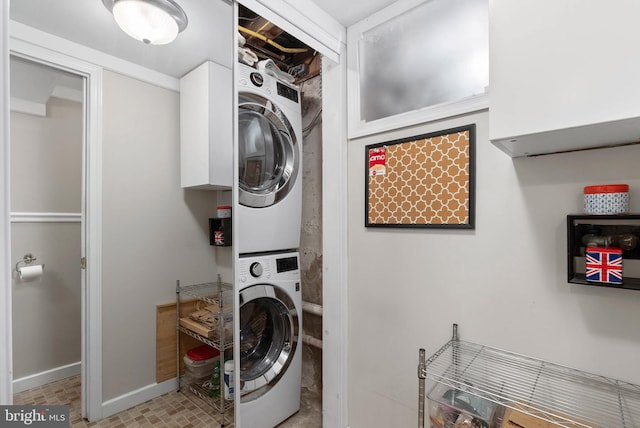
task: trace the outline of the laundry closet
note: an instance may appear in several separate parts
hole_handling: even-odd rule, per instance
[[[215,192],[219,216],[209,219],[210,242],[217,252],[232,253],[235,266],[233,284],[239,317],[233,353],[226,352],[225,359],[235,361],[240,373],[236,378],[241,427],[275,426],[297,413],[301,406],[314,409],[311,418],[321,420],[322,362],[322,170],[321,99],[320,54],[248,8],[238,6],[238,61],[231,69],[211,61],[203,63],[180,79],[181,137],[181,186],[186,189],[207,189]],[[210,385],[211,381],[203,377],[199,383]],[[237,106],[235,115],[229,107]]]

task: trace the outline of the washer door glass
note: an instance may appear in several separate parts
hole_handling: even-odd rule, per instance
[[[243,401],[250,401],[260,396],[266,392],[278,382],[289,366],[293,358],[297,344],[299,331],[298,316],[292,300],[284,291],[272,285],[261,284],[246,288],[240,292],[240,365],[241,397]]]
[[[295,146],[297,142],[291,125],[280,109],[272,103],[264,98],[251,94],[239,94],[239,124],[238,131],[239,153],[239,202],[243,205],[258,208],[269,207],[285,197],[295,180],[299,161]]]

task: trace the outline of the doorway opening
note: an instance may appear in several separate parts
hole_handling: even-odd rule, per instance
[[[84,77],[15,55],[10,55],[10,77],[11,219],[11,259],[17,263],[12,276],[13,392],[18,394],[64,379],[79,384],[82,365],[82,292],[83,274],[80,269],[83,229],[83,173]],[[20,395],[13,395],[16,403],[23,400]]]
[[[12,55],[10,59],[11,79],[10,123],[11,177],[11,258],[17,266],[12,273],[13,355],[13,388],[15,393],[75,375],[79,377],[81,370],[81,287],[82,277],[79,261],[81,257],[83,181],[82,177],[83,129],[83,77],[20,57]]]
[[[10,56],[10,137],[7,143],[10,148],[10,230],[11,258],[14,269],[7,285],[12,305],[12,330],[6,332],[11,339],[10,351],[13,362],[10,391],[17,393],[74,376],[79,384],[78,415],[94,421],[102,417],[101,344],[101,267],[100,258],[101,184],[100,91],[102,72],[99,68],[19,40],[13,40]],[[24,267],[41,266],[36,275],[26,274]],[[26,264],[27,258],[37,259]]]

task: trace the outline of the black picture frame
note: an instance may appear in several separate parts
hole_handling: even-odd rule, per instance
[[[475,229],[475,182],[476,134],[475,123],[462,126],[365,146],[365,227],[430,228]]]

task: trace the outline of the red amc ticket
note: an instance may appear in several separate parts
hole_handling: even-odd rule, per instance
[[[384,175],[386,170],[386,148],[384,147],[369,149],[369,176]]]

